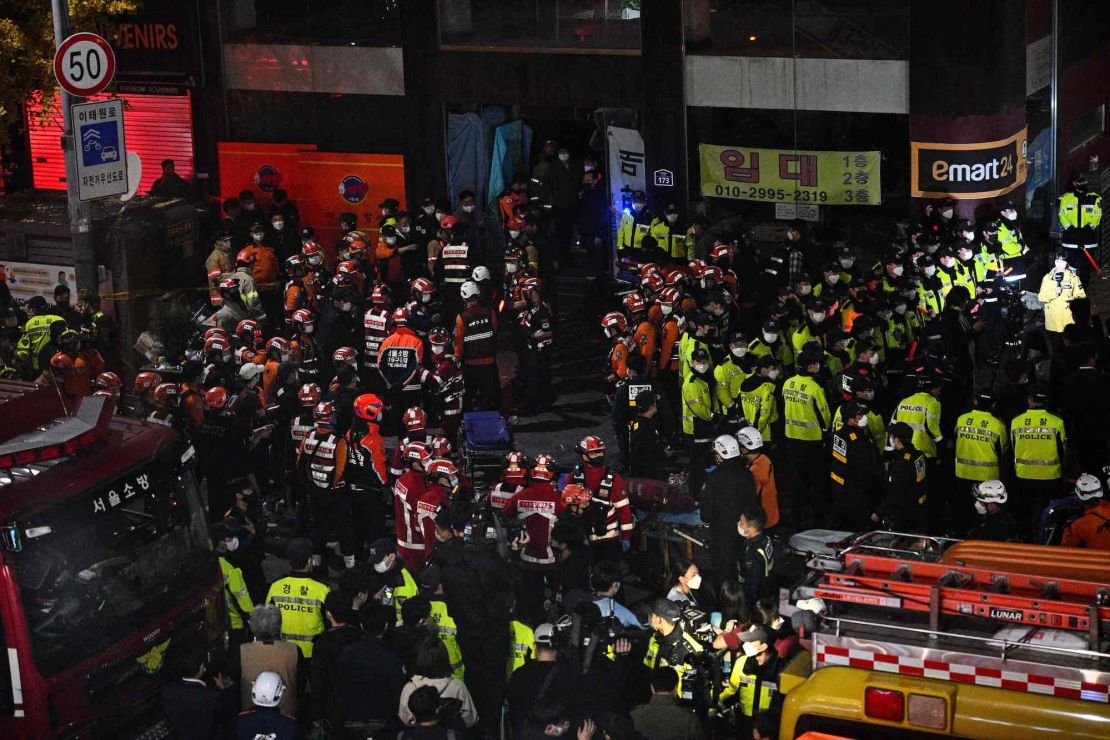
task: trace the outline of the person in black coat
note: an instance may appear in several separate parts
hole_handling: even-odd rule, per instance
[[[729,435],[721,435],[714,440],[713,449],[716,465],[707,476],[701,494],[701,519],[710,526],[710,550],[713,566],[714,576],[719,583],[735,579],[738,538],[737,524],[743,512],[761,508],[751,474],[745,466],[737,439]]]
[[[395,727],[397,723],[397,710],[405,681],[404,668],[395,651],[386,644],[383,637],[395,617],[395,610],[372,600],[363,606],[359,615],[364,630],[361,639],[345,647],[340,654],[333,684],[339,693],[339,704],[344,722],[384,721]]]
[[[333,727],[342,722],[341,687],[337,685],[339,659],[346,647],[359,641],[363,633],[357,624],[357,617],[351,607],[351,595],[341,590],[332,590],[324,600],[324,611],[329,629],[315,637],[311,665],[311,715],[315,720],[328,719]]]
[[[206,682],[206,651],[203,645],[188,643],[171,652],[170,663],[177,677],[163,686],[161,697],[161,704],[169,725],[176,737],[200,740],[225,737],[224,730],[235,715],[238,707],[238,694],[230,680],[218,673],[214,677],[215,689]]]
[[[882,498],[875,513],[871,514],[871,521],[894,531],[907,532],[920,532],[925,523],[927,462],[925,456],[912,445],[913,431],[905,422],[895,422],[888,430],[893,448],[893,455],[889,464],[887,478]]]
[[[1098,369],[1099,356],[1096,345],[1091,341],[1067,348],[1079,367],[1063,377],[1060,386],[1059,397],[1069,440],[1075,450],[1080,470],[1086,471],[1099,470],[1108,462],[1108,449],[1110,445],[1110,428],[1106,423],[1110,413],[1110,376]]]

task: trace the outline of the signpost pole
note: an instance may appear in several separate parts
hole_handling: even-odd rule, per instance
[[[79,200],[76,154],[70,107],[78,100],[64,90],[60,90],[64,132],[62,138],[62,147],[64,152],[67,189],[67,199],[70,230],[74,253],[75,278],[79,297],[87,291],[97,291],[99,283],[92,234],[92,221],[90,204]],[[53,21],[56,46],[60,46],[69,35],[68,0],[52,0]]]

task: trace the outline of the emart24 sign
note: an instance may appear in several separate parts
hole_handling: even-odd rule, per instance
[[[989,142],[956,144],[911,142],[911,196],[929,198],[951,197],[957,199],[990,198],[1008,193],[1026,181],[1027,129],[1022,130],[1003,140]]]

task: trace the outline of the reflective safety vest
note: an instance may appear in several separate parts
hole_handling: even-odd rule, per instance
[[[431,610],[428,620],[428,626],[444,644],[447,648],[451,666],[452,677],[460,680],[464,679],[464,668],[461,650],[458,643],[457,634],[457,628],[455,622],[448,612],[446,604],[442,601],[434,600],[430,602]]]
[[[658,667],[672,667],[678,675],[679,681],[676,692],[681,699],[688,700],[693,699],[693,687],[688,685],[684,688],[682,679],[685,674],[693,668],[692,664],[695,657],[704,651],[703,646],[694,638],[676,625],[676,629],[680,631],[679,639],[665,651],[656,633],[652,633],[643,661],[644,665],[652,670]]]
[[[714,414],[718,410],[716,400],[711,394],[706,381],[691,374],[689,378],[683,382],[681,393],[682,411],[682,429],[684,434],[693,435],[696,442],[708,442],[711,437],[709,427]]]
[[[267,594],[266,603],[275,604],[282,612],[281,639],[295,643],[305,658],[312,658],[314,637],[325,630],[324,601],[330,590],[327,586],[307,576],[299,576],[294,574],[279,580],[272,584]]]
[[[780,336],[779,340],[775,344],[770,345],[765,342],[762,337],[756,337],[749,342],[749,354],[756,358],[767,356],[774,355],[784,367],[788,368],[794,364],[794,353],[790,343],[786,341]],[[788,329],[784,329],[784,335],[793,333]]]
[[[307,458],[307,467],[309,474],[309,481],[318,488],[326,489],[330,488],[335,484],[336,454],[339,437],[333,433],[321,437],[314,429],[305,437],[303,445],[304,454]]]
[[[748,663],[748,659],[742,658],[735,662],[726,687],[720,696],[721,702],[738,694],[741,711],[744,717],[752,717],[757,713],[770,710],[773,699],[778,690],[778,686],[775,682],[759,680],[756,674],[746,672],[745,668]],[[758,683],[758,699],[756,693]]]
[[[788,439],[804,441],[820,441],[829,429],[831,421],[831,412],[828,406],[824,390],[819,382],[811,376],[799,374],[788,379],[783,386],[782,395],[784,403],[785,435]]]
[[[675,231],[665,219],[656,218],[649,227],[649,233],[656,241],[659,248],[666,252],[671,258],[685,261],[694,256],[689,253],[687,237],[680,231]]]
[[[510,650],[507,669],[507,677],[511,677],[514,672],[535,656],[536,650],[535,646],[534,631],[526,625],[513,619],[510,623]]]
[[[715,388],[718,401],[722,409],[730,408],[739,402],[741,384],[751,374],[733,360],[731,356],[712,370],[716,381]]]
[[[458,287],[471,278],[471,269],[469,263],[469,248],[467,244],[444,246],[439,255],[439,260],[442,267],[443,282],[447,285],[451,285],[454,289],[448,292],[446,299],[453,301],[461,300],[458,294]]]
[[[1001,478],[1000,461],[1009,444],[1006,426],[990,413],[979,410],[973,410],[960,417],[957,422],[955,432],[955,476],[963,480],[978,481],[996,480]]]
[[[253,607],[249,592],[240,569],[221,556],[218,559],[223,579],[224,593],[230,628],[234,630],[244,628],[244,619],[248,617]]]
[[[779,420],[779,411],[776,390],[776,383],[768,378],[752,390],[741,390],[740,399],[744,416],[761,434],[765,442],[773,442],[773,430],[772,425]]]
[[[364,355],[370,364],[377,364],[379,350],[382,343],[390,334],[388,323],[389,319],[389,312],[381,309],[371,308],[365,312],[363,320],[365,341]]]
[[[1013,419],[1010,425],[1010,433],[1013,450],[1016,477],[1020,479],[1035,480],[1056,480],[1062,476],[1063,453],[1066,442],[1065,426],[1060,418],[1042,409],[1030,409]]]
[[[398,625],[402,623],[401,611],[405,601],[418,595],[419,588],[414,578],[407,568],[402,565],[401,570],[402,584],[392,588],[387,588],[382,602],[387,606],[394,606],[396,611],[396,620]]]
[[[1060,196],[1058,213],[1060,225],[1064,229],[1097,229],[1101,221],[1101,198],[1097,193],[1087,192],[1080,194],[1069,191]],[[1066,233],[1063,240],[1067,241]]]
[[[940,401],[929,393],[921,391],[902,400],[896,408],[891,418],[891,423],[900,422],[906,423],[913,431],[912,444],[928,458],[933,459],[937,458],[937,444],[943,437],[940,430],[941,408]]]
[[[680,377],[685,382],[691,374],[692,358],[692,354],[696,349],[701,348],[709,351],[708,345],[702,340],[689,333],[684,333],[680,338],[678,342],[679,363]]]
[[[462,352],[459,359],[465,364],[471,364],[477,360],[487,360],[496,356],[497,344],[494,327],[495,315],[493,310],[478,304],[474,304],[467,307],[461,314],[459,318],[463,327]]]
[[[1025,255],[1029,250],[1020,229],[1016,224],[1011,226],[1005,221],[1000,219],[1000,223],[998,233],[998,240],[1003,258],[1011,258]]]
[[[999,274],[1003,268],[1002,260],[997,254],[989,250],[985,244],[981,249],[973,258],[976,284],[980,285]]]
[[[630,210],[626,210],[622,213],[618,228],[618,249],[641,248],[643,237],[649,234],[652,217],[649,211],[645,208],[638,215]]]
[[[867,432],[872,441],[880,452],[884,450],[886,443],[886,425],[881,414],[869,409],[868,416]],[[842,415],[843,406],[839,406],[835,412],[832,423],[832,431],[836,432],[842,429],[844,426]]]
[[[298,447],[304,438],[315,428],[312,413],[310,412],[292,418],[290,429],[290,435],[294,443]]]
[[[51,314],[45,314],[32,317],[25,324],[23,334],[18,340],[15,355],[22,363],[27,364],[37,373],[45,369],[39,366],[39,356],[42,350],[51,341],[51,327],[57,322],[66,322],[62,317]]]

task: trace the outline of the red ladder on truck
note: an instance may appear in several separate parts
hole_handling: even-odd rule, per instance
[[[1087,632],[1094,647],[1099,644],[1098,638],[1110,625],[1110,573],[1105,583],[1050,578],[939,563],[903,560],[875,555],[844,553],[842,571],[823,573],[814,594],[824,600],[929,613],[930,629],[937,629],[940,615],[972,617],[1036,627]]]

